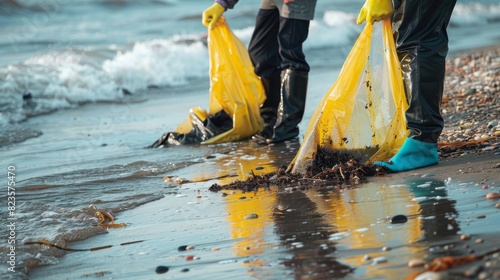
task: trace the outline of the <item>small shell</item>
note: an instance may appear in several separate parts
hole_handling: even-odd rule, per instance
[[[425,265],[425,261],[422,259],[412,259],[408,262],[408,266],[412,268],[416,267],[420,267]]]

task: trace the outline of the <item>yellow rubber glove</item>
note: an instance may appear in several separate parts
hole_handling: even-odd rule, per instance
[[[376,21],[379,21],[386,18],[390,17],[393,13],[393,5],[391,0],[367,0],[361,9],[357,19],[357,24],[362,24],[366,19],[366,22],[372,24]]]
[[[204,11],[202,15],[202,24],[210,28],[214,28],[216,23],[220,18],[225,11],[225,8],[221,5],[217,3],[214,3],[214,4],[205,10]]]

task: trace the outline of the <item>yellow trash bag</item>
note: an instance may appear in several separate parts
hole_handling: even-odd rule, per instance
[[[406,128],[405,112],[408,107],[406,99],[401,70],[392,32],[390,19],[372,24],[367,24],[356,41],[343,66],[336,81],[323,98],[311,118],[302,143],[298,152],[287,169],[293,173],[305,173],[319,149],[326,148],[347,152],[367,163],[379,160],[386,160],[396,153],[406,138],[408,132]]]
[[[177,127],[176,131],[163,134],[161,138],[148,147],[153,148],[168,145],[192,144],[196,143],[209,144],[238,141],[248,138],[261,130],[263,125],[263,121],[260,115],[260,106],[265,100],[265,93],[261,80],[254,72],[254,68],[246,48],[229,28],[224,17],[221,17],[214,28],[208,30],[208,47],[210,63],[210,78],[209,109],[208,113],[198,106],[191,108],[187,119]]]

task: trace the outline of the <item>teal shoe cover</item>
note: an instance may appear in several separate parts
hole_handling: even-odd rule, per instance
[[[382,162],[378,161],[374,162],[374,164],[382,167],[392,172],[398,172],[410,170],[419,168],[438,164],[438,155],[437,151],[438,143],[432,143],[424,142],[410,138],[407,138],[399,151],[396,155],[391,158],[389,162]]]

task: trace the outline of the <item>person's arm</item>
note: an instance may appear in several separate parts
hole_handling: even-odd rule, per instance
[[[373,24],[375,21],[379,21],[389,17],[393,14],[393,7],[392,0],[367,0],[361,9],[357,19],[357,24],[362,24],[366,19],[367,23]]]
[[[205,10],[202,15],[202,24],[210,28],[213,28],[218,20],[227,9],[232,9],[234,6],[238,1],[239,0],[215,0],[214,4]]]
[[[215,0],[215,3],[217,3],[224,7],[227,11],[227,9],[232,9],[238,1],[239,0]]]

